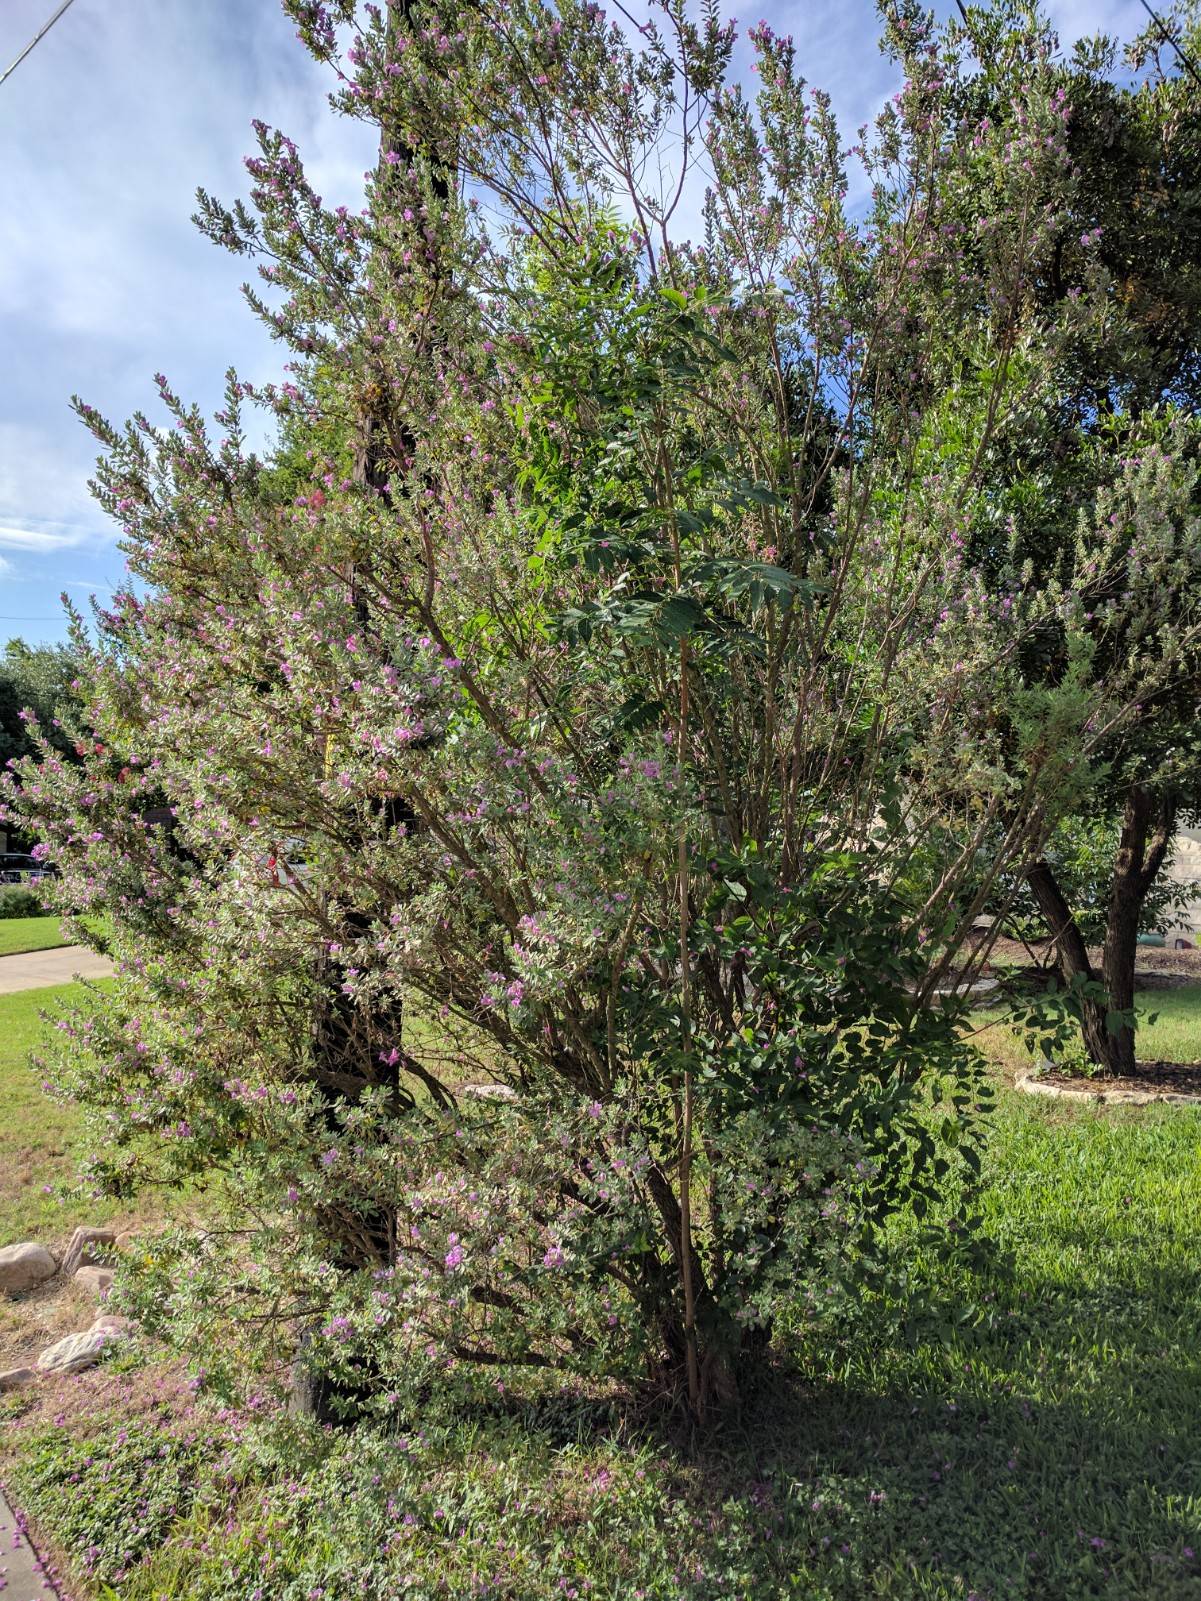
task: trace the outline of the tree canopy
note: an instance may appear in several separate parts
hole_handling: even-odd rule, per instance
[[[8,641],[0,661],[0,765],[31,753],[35,747],[22,713],[31,712],[39,729],[55,748],[66,753],[73,750],[74,736],[71,719],[79,701],[75,683],[79,664],[68,646],[29,646],[19,638]]]

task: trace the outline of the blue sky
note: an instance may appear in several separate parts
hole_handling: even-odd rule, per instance
[[[255,381],[274,376],[284,357],[240,301],[247,266],[206,242],[189,222],[197,184],[228,200],[246,191],[241,159],[252,147],[251,118],[262,117],[296,139],[317,188],[330,202],[355,203],[374,147],[367,128],[333,117],[325,105],[326,79],[299,45],[276,0],[78,0],[0,91],[0,639],[19,635],[34,643],[62,638],[60,592],[83,604],[120,582],[124,563],[112,527],[90,500],[86,485],[95,453],[91,439],[67,407],[75,391],[117,422],[154,401],[153,373],[164,371],[178,393],[212,410],[228,364]],[[877,49],[875,13],[870,0],[822,0],[794,4],[760,1],[755,11],[737,15],[744,26],[761,18],[795,37],[805,76],[830,90],[847,131],[868,119],[895,84]],[[1138,0],[1054,0],[1049,9],[1065,41],[1100,28],[1127,36],[1142,24]],[[55,0],[5,0],[0,7],[0,65],[7,66],[55,8]]]

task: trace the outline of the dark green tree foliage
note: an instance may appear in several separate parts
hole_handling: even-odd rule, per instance
[[[19,638],[9,641],[0,660],[0,764],[32,753],[35,747],[24,712],[33,712],[37,725],[55,749],[67,755],[74,753],[80,699],[78,689],[79,657],[67,646],[30,647]]]
[[[1055,590],[1075,597],[1085,625],[1085,640],[1074,642],[1060,617],[1048,615],[1016,642],[1026,683],[1062,687],[1074,673],[1095,702],[1096,727],[1110,717],[1102,686],[1133,667],[1158,663],[1155,686],[1139,702],[1137,715],[1115,722],[1099,743],[1088,812],[1095,820],[1089,855],[1103,837],[1113,842],[1107,870],[1098,877],[1094,860],[1086,889],[1070,865],[1077,854],[1070,821],[1054,850],[1030,862],[1020,900],[1035,902],[1044,930],[1056,939],[1060,977],[1071,986],[1089,1054],[1101,1069],[1130,1074],[1135,1068],[1133,1009],[1136,939],[1151,906],[1170,898],[1161,876],[1178,819],[1201,806],[1201,657],[1195,636],[1201,570],[1191,523],[1198,513],[1196,416],[1201,387],[1201,89],[1151,25],[1125,55],[1107,38],[1082,43],[1065,59],[1046,21],[1024,3],[972,9],[947,31],[980,55],[982,71],[961,83],[956,106],[969,125],[985,131],[1011,117],[1009,70],[1016,39],[1023,37],[1047,94],[1062,118],[1074,183],[1053,217],[1027,287],[1031,306],[998,308],[1011,326],[1003,359],[1022,364],[1025,311],[1057,320],[1065,333],[1056,355],[1056,384],[1039,405],[1016,407],[989,445],[988,487],[965,541],[969,561],[993,591],[1015,597]],[[969,257],[985,252],[997,221],[997,192],[986,185],[960,192],[957,226]],[[1003,724],[1014,716],[1006,681],[998,679],[1000,694],[986,715]],[[1184,50],[1198,51],[1195,7],[1176,27]],[[1174,487],[1150,465],[1165,449],[1177,463]],[[1092,531],[1103,503],[1110,537],[1099,546]],[[1130,466],[1143,475],[1143,487],[1115,485]],[[1026,777],[1015,743],[1009,758],[1016,781]],[[1085,948],[1095,939],[1104,948],[1098,965]]]

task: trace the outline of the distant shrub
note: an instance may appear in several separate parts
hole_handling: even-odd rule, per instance
[[[46,915],[48,910],[35,891],[19,886],[8,888],[0,888],[0,919],[31,917]]]

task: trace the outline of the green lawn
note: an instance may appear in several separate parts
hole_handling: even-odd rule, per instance
[[[62,946],[69,943],[63,932],[57,915],[33,917],[0,919],[0,956],[47,949]]]
[[[1160,991],[1140,991],[1136,998],[1136,1009],[1140,1020],[1137,1038],[1138,1059],[1148,1062],[1159,1060],[1188,1063],[1201,1061],[1201,984],[1191,984]],[[979,1041],[991,1057],[1014,1071],[1031,1066],[1031,1059],[1017,1039],[1002,1026],[987,1029]],[[990,1022],[990,1013],[980,1014],[981,1026]]]
[[[0,1400],[16,1422],[0,1442],[9,1489],[61,1551],[76,1553],[76,1601],[232,1601],[370,1597],[696,1601],[870,1601],[1199,1601],[1201,1584],[1201,1110],[1171,1108],[1102,1110],[1027,1097],[1002,1088],[980,1206],[992,1247],[975,1273],[914,1263],[915,1283],[947,1311],[901,1340],[853,1330],[821,1350],[793,1349],[761,1397],[693,1449],[634,1405],[590,1402],[578,1392],[534,1393],[519,1376],[488,1405],[458,1410],[431,1397],[393,1427],[326,1434],[289,1421],[220,1418],[171,1395],[170,1368],[149,1364],[85,1415],[60,1416],[18,1397]],[[1201,992],[1172,994],[1161,1028],[1185,1030],[1201,1016]]]
[[[1147,1061],[1157,1059],[1180,1062],[1201,1062],[1201,986],[1190,986],[1141,995],[1138,1009],[1141,1016],[1156,1015],[1156,1021],[1140,1029],[1138,1048],[1140,1056]]]
[[[20,1239],[54,1240],[82,1221],[101,1221],[114,1214],[111,1204],[100,1202],[61,1203],[44,1188],[73,1177],[79,1155],[79,1119],[73,1109],[50,1100],[43,1092],[38,1075],[28,1064],[29,1053],[46,1030],[39,1014],[87,995],[79,984],[0,994],[0,1246]]]

